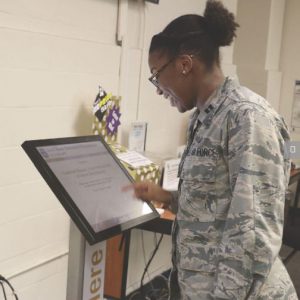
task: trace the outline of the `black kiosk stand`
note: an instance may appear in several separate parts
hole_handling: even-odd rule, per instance
[[[103,298],[104,271],[105,261],[105,251],[106,247],[105,240],[159,216],[154,207],[133,197],[132,191],[122,193],[122,187],[132,184],[133,180],[108,146],[99,135],[81,137],[26,141],[21,145],[51,189],[72,219],[70,235],[70,248],[68,278],[67,299],[77,300],[88,299],[98,300]]]

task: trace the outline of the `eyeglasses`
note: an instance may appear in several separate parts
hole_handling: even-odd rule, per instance
[[[168,62],[167,62],[158,70],[151,75],[148,79],[156,88],[160,89],[158,80],[159,76],[164,69],[166,69],[167,66],[171,64],[176,57],[171,58]]]
[[[159,76],[164,69],[172,62],[174,61],[177,56],[175,56],[172,58],[166,63],[158,70],[151,75],[148,79],[157,89],[161,90],[159,86],[159,84],[158,80]],[[188,54],[188,56],[192,59],[198,54]]]

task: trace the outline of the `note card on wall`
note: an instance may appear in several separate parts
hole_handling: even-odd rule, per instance
[[[296,80],[295,82],[294,93],[293,105],[292,120],[291,124],[293,129],[298,128],[300,128],[300,80]]]

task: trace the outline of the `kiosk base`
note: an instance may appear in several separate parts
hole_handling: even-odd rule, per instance
[[[70,237],[68,269],[67,290],[67,300],[102,300],[104,292],[105,256],[106,258],[106,240],[90,246],[84,238],[73,222],[71,222],[70,229]]]

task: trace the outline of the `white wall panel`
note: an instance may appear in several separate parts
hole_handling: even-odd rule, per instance
[[[286,3],[283,32],[282,45],[281,44],[282,49],[280,61],[280,66],[282,73],[282,77],[280,101],[280,112],[284,117],[287,123],[291,127],[293,108],[294,91],[295,85],[295,80],[300,80],[300,62],[299,58],[300,48],[300,42],[299,38],[300,34],[300,20],[299,16],[300,8],[300,2],[297,0],[288,0]],[[296,141],[300,141],[300,130],[296,129],[295,131],[292,131],[292,138]]]
[[[40,176],[38,172],[27,157],[24,151],[23,151],[19,145],[18,147],[4,148],[0,148],[0,166],[1,164],[0,173],[0,187],[2,188],[9,185],[17,184],[21,183],[25,181],[33,181],[40,180]],[[19,186],[15,186],[16,190]],[[7,126],[3,127],[7,129]]]
[[[259,0],[254,0],[250,1],[246,0],[237,0],[238,8],[237,21],[240,25],[237,31],[237,38],[235,44],[235,62],[238,66],[249,65],[253,68],[260,68],[265,65],[266,53],[268,34],[268,28],[270,16],[270,6],[271,0],[267,0],[263,1]]]
[[[61,208],[61,205],[47,185],[44,181],[40,180],[38,181],[22,183],[17,185],[13,185],[7,186],[3,188],[0,187],[0,226],[7,223],[19,220],[23,218],[27,218],[44,213],[46,211],[51,211],[56,210]],[[9,205],[6,204],[9,200]]]
[[[103,0],[99,1],[89,0],[51,0],[32,0],[28,1],[14,0],[9,1],[1,1],[0,6],[0,27],[5,28],[17,29],[21,31],[38,32],[44,34],[69,38],[96,41],[113,45],[115,42],[115,34],[117,15],[117,0]]]
[[[60,272],[57,272],[48,276],[42,280],[37,281],[33,284],[28,286],[24,289],[21,289],[18,294],[20,299],[24,300],[30,300],[34,299],[39,300],[66,300],[66,290],[65,288],[67,280],[67,273],[64,269]],[[40,272],[44,272],[44,269],[39,269]],[[66,269],[67,264],[62,266]]]
[[[0,109],[0,128],[7,128],[10,130],[1,130],[0,135],[1,143],[3,147],[19,146],[26,140],[33,139],[52,138],[59,137],[74,136],[85,132],[86,134],[91,133],[92,116],[90,113],[90,107],[80,106],[82,107],[67,107],[29,108],[27,109],[15,108]],[[85,125],[83,122],[83,116],[86,116]]]
[[[118,82],[117,66],[115,66],[115,72],[110,74],[111,70],[108,65],[106,70],[100,67],[97,74],[87,73],[53,72],[36,70],[20,69],[4,68],[0,69],[0,80],[1,84],[0,95],[1,108],[14,107],[33,107],[64,107],[68,106],[77,107],[83,104],[90,107],[92,112],[92,105],[98,91],[99,84],[103,85],[107,91],[117,91],[118,87],[117,80]]]
[[[31,250],[6,259],[0,262],[0,266],[2,271],[2,275],[12,278],[18,278],[21,274],[26,273],[30,273],[40,266],[46,263],[54,262],[61,257],[68,255],[68,239],[67,237],[64,239],[56,241],[52,241],[46,245]],[[38,277],[36,280],[38,281]]]
[[[140,76],[140,67],[142,52],[142,50],[131,48],[127,50],[127,54],[126,58],[128,62],[127,65],[123,80],[125,87],[123,90],[121,102],[121,130],[121,142],[123,145],[128,146],[128,133],[130,129],[131,122],[136,121],[138,117],[139,98]]]
[[[127,25],[129,29],[127,33],[128,42],[128,46],[131,48],[139,48],[139,49],[143,48],[144,40],[145,20],[146,14],[145,10],[146,2],[143,0],[136,0],[134,1],[129,1],[128,4],[129,11],[128,12],[128,20]]]
[[[115,42],[115,37],[117,14],[117,0],[51,0],[13,0],[0,2],[0,180],[0,232],[1,236],[0,259],[0,273],[10,278],[18,293],[20,299],[64,300],[66,296],[66,280],[69,225],[69,218],[58,201],[44,182],[20,146],[24,140],[42,138],[91,134],[92,120],[91,108],[100,84],[110,91],[117,93],[119,84],[120,48]]]
[[[118,61],[120,53],[119,47],[93,42],[65,38],[37,33],[28,32],[11,29],[0,29],[0,67],[35,69],[45,69],[52,71],[83,73],[99,73],[100,70],[105,70],[109,73],[114,72],[118,72]]]
[[[274,108],[278,110],[279,106],[280,84],[281,76],[279,68],[279,60],[281,48],[281,42],[285,4],[285,0],[280,1],[272,0],[260,1],[256,0],[252,1],[242,0],[238,2],[238,16],[237,20],[240,25],[237,34],[238,35],[235,46],[235,61],[238,66],[237,70],[241,83],[245,85],[264,97],[272,104]]]
[[[279,69],[280,57],[281,53],[282,33],[283,29],[284,15],[286,0],[280,1],[272,1],[271,6],[271,13],[269,22],[269,28],[270,28],[267,42],[267,49],[265,65],[266,70],[272,70],[276,71]],[[273,77],[272,73],[269,77]]]
[[[12,283],[17,289],[19,299],[26,300],[66,300],[66,295],[67,267],[68,259],[66,255],[61,257],[54,261],[43,264],[30,272],[26,272],[15,278],[13,278]]]
[[[69,229],[69,219],[65,211],[62,208],[54,210],[34,216],[22,219],[9,223],[1,224],[0,231],[2,241],[8,241],[5,243],[1,242],[0,256],[2,261],[5,259],[9,259],[16,256],[45,246],[52,241],[56,241],[67,240]]]

